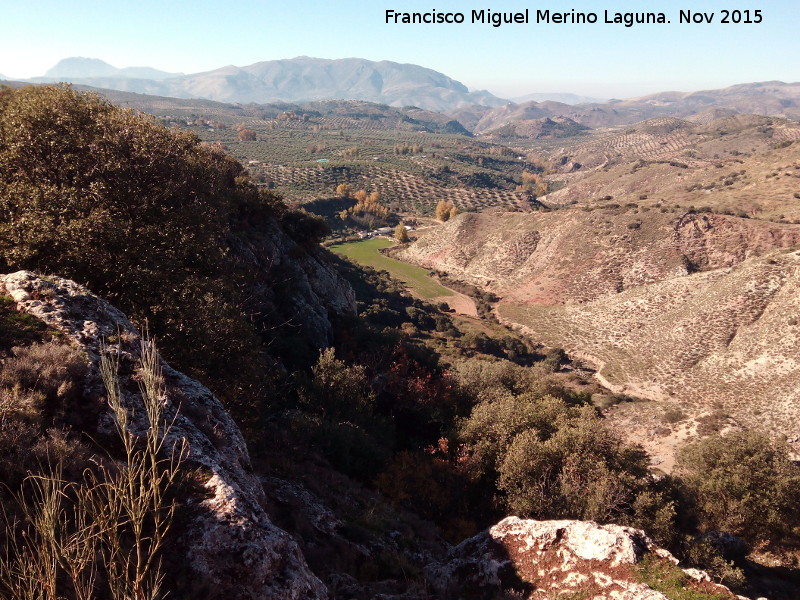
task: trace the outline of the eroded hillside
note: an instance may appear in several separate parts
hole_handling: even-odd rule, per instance
[[[424,236],[398,256],[489,289],[503,298],[495,310],[502,321],[517,327],[544,344],[561,348],[598,368],[598,375],[612,390],[655,401],[658,408],[638,410],[636,436],[646,440],[670,408],[685,411],[681,420],[687,428],[697,427],[694,420],[717,410],[720,426],[768,426],[796,441],[800,415],[796,409],[800,396],[795,329],[800,283],[799,227],[720,215],[612,209],[524,214],[465,214]],[[663,435],[682,435],[677,425]],[[650,448],[656,455],[664,449]]]
[[[422,237],[414,244],[398,253],[399,258],[447,272],[451,275],[488,288],[503,297],[505,301],[523,304],[562,304],[586,302],[634,287],[683,276],[692,272],[736,265],[751,256],[763,253],[777,247],[789,247],[800,242],[800,227],[712,214],[659,212],[636,209],[606,208],[588,211],[578,209],[536,213],[497,213],[465,214]]]

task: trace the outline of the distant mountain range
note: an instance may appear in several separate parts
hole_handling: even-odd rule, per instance
[[[333,99],[361,100],[396,106],[417,106],[424,109],[444,112],[468,105],[500,106],[508,102],[485,91],[471,92],[466,86],[436,71],[415,65],[384,61],[376,62],[355,58],[334,60],[301,57],[292,59],[260,62],[244,67],[228,66],[207,72],[185,75],[167,73],[146,67],[119,69],[97,59],[73,58],[62,60],[42,77],[32,78],[31,82],[67,81],[88,86],[179,98],[201,98],[223,102],[246,103],[266,103],[278,101],[298,102]]]
[[[183,99],[197,99],[236,104],[301,103],[328,100],[354,100],[383,104],[393,107],[414,107],[447,114],[475,134],[493,133],[501,128],[500,137],[562,137],[578,134],[586,128],[609,127],[631,124],[661,116],[685,118],[700,122],[741,113],[800,119],[800,83],[766,82],[741,84],[722,89],[693,92],[662,92],[637,98],[604,101],[569,93],[534,93],[515,98],[516,102],[500,98],[487,91],[471,91],[463,84],[441,73],[418,65],[353,58],[332,60],[306,57],[259,62],[245,67],[228,66],[202,73],[189,74],[171,73],[147,67],[118,68],[96,58],[70,58],[62,60],[43,76],[26,80],[33,83],[67,82],[101,89]]]
[[[537,102],[552,101],[570,105],[593,103],[601,103],[607,100],[593,97],[577,95],[572,93],[532,93],[522,96],[511,98],[512,101],[518,104],[532,101]]]
[[[171,73],[148,67],[130,67],[119,69],[99,59],[93,58],[73,57],[62,60],[46,72],[44,78],[59,80],[65,80],[95,78],[138,79],[145,79],[160,80],[182,76],[184,73]]]
[[[626,125],[657,117],[676,117],[689,119],[695,122],[707,122],[717,118],[745,113],[794,119],[800,119],[800,83],[788,83],[771,81],[735,85],[727,88],[686,93],[682,92],[663,92],[631,99],[576,105],[551,101],[510,104],[495,108],[475,107],[460,109],[449,113],[467,128],[477,134],[489,133],[514,124],[515,129],[540,128],[544,119],[568,119],[579,125],[593,128]]]

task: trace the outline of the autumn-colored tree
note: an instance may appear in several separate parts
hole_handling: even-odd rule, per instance
[[[525,170],[522,172],[521,179],[523,185],[535,185],[541,182],[542,178],[540,174]]]
[[[547,183],[544,180],[541,174],[524,170],[521,176],[522,184],[517,187],[517,191],[535,198],[541,196],[546,195],[548,191]]]
[[[450,217],[459,214],[457,209],[452,201],[440,200],[437,206],[435,211],[436,217],[439,221],[446,222]],[[453,214],[454,209],[455,213]]]
[[[401,243],[408,243],[410,240],[409,236],[404,224],[402,222],[396,226],[394,233],[395,240]]]
[[[256,133],[253,129],[245,128],[239,131],[237,137],[239,141],[256,141]]]
[[[387,217],[390,211],[378,201],[374,199],[374,195],[369,195],[363,190],[359,190],[353,195],[358,202],[347,211],[352,215],[374,215],[381,218]]]
[[[398,144],[393,147],[394,154],[402,155],[415,154],[419,154],[423,152],[423,146],[419,145],[414,145],[404,144],[400,145]]]
[[[340,184],[336,187],[336,192],[339,197],[346,198],[351,198],[352,188],[349,184],[344,183]]]
[[[449,219],[452,219],[457,216],[460,212],[457,207],[454,205],[450,208],[449,215]]]

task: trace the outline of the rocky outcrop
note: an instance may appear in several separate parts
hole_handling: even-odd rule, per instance
[[[328,261],[324,249],[314,246],[301,246],[285,233],[275,220],[264,223],[257,238],[231,240],[231,246],[235,260],[243,271],[248,273],[247,310],[253,315],[264,315],[272,322],[280,322],[296,330],[317,349],[327,347],[332,339],[332,319],[337,315],[356,315],[355,295],[351,287]]]
[[[203,385],[162,363],[166,387],[165,411],[168,419],[175,420],[168,439],[168,447],[186,442],[188,449],[186,468],[203,489],[187,498],[189,522],[182,527],[180,546],[187,549],[184,560],[196,585],[192,597],[291,600],[328,598],[327,589],[310,570],[296,542],[284,531],[271,522],[263,507],[265,500],[261,483],[252,472],[248,452],[241,433],[218,399]],[[0,292],[12,297],[18,309],[36,317],[76,344],[86,355],[89,365],[84,394],[85,398],[101,398],[104,392],[98,368],[102,343],[107,345],[106,351],[119,357],[119,378],[124,401],[130,410],[132,432],[143,432],[147,426],[134,372],[141,345],[140,334],[123,313],[78,284],[58,277],[42,278],[28,271],[0,276]],[[109,411],[100,416],[97,435],[101,438],[114,429]]]
[[[677,560],[667,551],[660,548],[641,530],[615,525],[599,525],[592,522],[563,520],[551,521],[537,521],[508,517],[493,527],[463,542],[453,549],[446,562],[429,567],[426,574],[442,598],[485,599],[500,597],[501,592],[513,593],[515,597],[535,599],[553,598],[569,591],[581,597],[623,600],[668,600],[667,596],[644,583],[637,576],[637,566],[648,553],[666,569],[676,569]],[[685,571],[687,587],[716,592],[721,597],[737,598],[727,588],[711,583],[704,572]]]

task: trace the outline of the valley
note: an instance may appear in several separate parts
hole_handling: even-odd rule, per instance
[[[566,350],[572,358],[597,370],[596,379],[615,394],[645,401],[611,406],[605,411],[631,442],[645,443],[660,466],[668,471],[681,444],[705,432],[763,427],[782,434],[800,452],[796,350],[790,331],[794,313],[795,252],[800,238],[800,124],[791,118],[738,113],[740,107],[770,110],[745,100],[754,88],[763,94],[766,84],[719,91],[729,107],[699,110],[695,95],[660,96],[587,109],[550,102],[474,110],[482,116],[463,119],[465,108],[446,115],[414,108],[396,108],[355,101],[325,101],[299,104],[233,105],[141,98],[112,91],[114,101],[151,112],[166,124],[188,130],[239,157],[255,182],[281,194],[293,205],[325,216],[339,241],[356,232],[354,224],[344,224],[336,214],[356,201],[338,196],[335,188],[343,184],[377,194],[397,221],[424,222],[407,246],[388,250],[392,257],[441,273],[500,297],[492,311],[501,322],[526,334],[534,342]],[[436,284],[424,274],[420,279],[370,248],[371,259],[356,251],[360,263],[385,269],[407,283],[423,298],[451,301],[462,296],[435,291]],[[451,202],[462,214],[443,224],[433,218],[438,203]],[[775,85],[772,91],[781,99],[796,88]],[[471,300],[464,295],[459,308],[474,315]],[[347,242],[350,249],[389,242]],[[634,119],[648,116],[647,110],[680,115]],[[524,185],[534,176],[543,188]]]
[[[576,597],[602,597],[609,589],[661,594],[667,571],[674,587],[663,598],[733,598],[734,594],[792,600],[798,590],[800,378],[798,335],[800,303],[800,136],[792,84],[754,84],[715,91],[572,106],[552,102],[424,108],[339,99],[244,104],[17,84],[0,97],[0,261],[0,435],[7,450],[0,464],[11,486],[0,493],[21,515],[36,498],[33,458],[56,450],[70,470],[51,479],[79,510],[98,510],[79,501],[89,481],[111,481],[129,462],[111,440],[113,469],[95,459],[109,441],[107,396],[115,394],[104,359],[115,352],[126,406],[115,409],[118,420],[145,400],[147,332],[151,327],[161,347],[165,405],[192,441],[186,480],[149,514],[175,514],[176,550],[160,552],[170,573],[164,582],[176,597],[191,597],[198,584],[231,596],[420,599],[508,596],[544,599],[566,591]],[[625,568],[570,545],[574,538],[634,539]],[[580,555],[591,581],[573,567],[546,571],[544,549],[528,569],[530,539]],[[499,560],[521,581],[460,582]],[[41,535],[18,519],[0,532],[1,542]],[[736,534],[736,554],[707,542],[716,530]],[[23,577],[0,561],[0,590],[12,589]],[[110,581],[114,557],[96,567]],[[141,421],[136,434],[159,429]],[[252,565],[229,558],[254,555]]]

